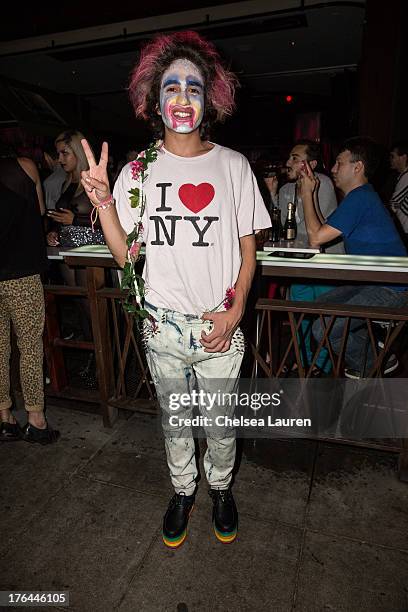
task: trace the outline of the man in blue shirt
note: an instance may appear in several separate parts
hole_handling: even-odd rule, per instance
[[[346,195],[338,208],[328,218],[323,225],[315,212],[313,201],[313,193],[317,186],[317,182],[309,166],[301,173],[300,185],[310,246],[315,247],[333,240],[342,235],[346,254],[382,256],[408,256],[391,217],[369,182],[378,165],[377,147],[372,140],[364,138],[353,138],[345,142],[332,169],[332,173],[335,184]],[[382,306],[398,308],[408,303],[408,287],[397,285],[380,286],[376,285],[350,285],[336,288],[318,297],[320,302],[337,303],[368,306]],[[363,319],[352,319],[345,355],[346,375],[358,378],[365,370],[369,371],[373,364],[373,355],[371,346],[367,346],[367,331]],[[344,323],[344,319],[337,318],[330,333],[330,340],[335,353],[340,351]],[[318,341],[323,337],[323,329],[320,321],[315,321],[312,332]],[[389,373],[397,367],[398,363],[395,356],[391,356],[385,366],[384,373]]]

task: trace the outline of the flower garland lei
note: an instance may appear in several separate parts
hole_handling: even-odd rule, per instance
[[[134,208],[140,207],[140,212],[139,219],[135,224],[133,230],[128,234],[126,242],[128,247],[127,254],[127,260],[124,266],[121,284],[121,289],[128,292],[123,304],[125,310],[140,319],[150,318],[150,314],[141,305],[145,292],[145,284],[142,276],[135,272],[135,264],[140,259],[141,239],[143,228],[142,219],[146,204],[146,196],[143,190],[143,184],[148,177],[147,170],[149,164],[156,161],[158,152],[163,145],[163,141],[158,141],[149,146],[146,150],[140,153],[136,159],[131,164],[132,179],[140,182],[140,187],[136,187],[129,190],[131,207]],[[211,311],[216,311],[222,304],[227,311],[231,308],[235,297],[235,287],[228,287],[223,301]]]
[[[121,283],[121,290],[127,290],[127,295],[123,305],[126,311],[132,314],[137,318],[142,319],[149,317],[149,314],[141,305],[143,301],[145,290],[145,286],[143,278],[135,272],[135,264],[140,259],[141,239],[143,228],[142,219],[146,204],[146,196],[143,190],[143,185],[148,176],[147,169],[149,164],[156,161],[158,152],[162,145],[162,140],[152,144],[144,151],[140,153],[136,159],[131,164],[132,178],[140,183],[140,187],[136,187],[129,190],[130,198],[130,204],[132,208],[140,208],[139,220],[135,223],[133,230],[128,234],[126,242],[128,247],[127,254],[127,259],[123,271],[123,277]]]

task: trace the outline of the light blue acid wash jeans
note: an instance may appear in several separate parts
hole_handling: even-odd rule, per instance
[[[408,305],[408,291],[396,291],[389,287],[374,285],[353,285],[338,287],[318,297],[318,301],[323,303],[386,307],[397,309]],[[362,373],[368,373],[374,364],[374,356],[364,318],[351,318],[345,353],[346,366],[354,369]],[[338,354],[341,348],[342,335],[346,319],[342,317],[337,317],[329,334],[330,341],[334,352]],[[325,333],[320,320],[316,320],[312,330],[314,336],[319,343]],[[326,325],[329,321],[329,317],[325,317]]]
[[[193,409],[192,405],[184,406],[170,407],[169,395],[185,393],[190,394],[192,390],[214,393],[222,380],[222,393],[232,393],[236,391],[245,347],[243,334],[239,327],[234,334],[229,350],[224,353],[206,353],[200,341],[202,331],[209,332],[212,328],[212,323],[194,315],[183,314],[145,303],[146,310],[150,313],[152,320],[146,319],[143,325],[143,340],[148,364],[162,411],[162,421],[167,459],[172,483],[176,493],[194,494],[198,474],[195,456],[195,445],[191,426],[182,424],[183,419],[193,418]],[[204,458],[204,467],[207,480],[212,489],[227,489],[231,482],[236,450],[236,442],[234,430],[230,426],[218,427],[203,425],[207,440],[207,448]],[[202,416],[214,419],[219,414],[233,416],[234,406],[216,405],[209,412],[205,406],[199,405],[198,410]],[[170,422],[170,417],[177,417],[176,422]]]

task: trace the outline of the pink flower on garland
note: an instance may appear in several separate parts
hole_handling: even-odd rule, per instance
[[[235,287],[231,287],[226,290],[226,292],[225,297],[223,303],[225,310],[229,310],[232,306],[235,295]]]
[[[132,179],[137,180],[139,180],[140,174],[144,169],[144,163],[141,161],[137,160],[131,162],[131,165]]]
[[[133,242],[129,249],[129,256],[133,259],[137,258],[139,252],[141,247],[141,243],[134,241],[136,242]]]

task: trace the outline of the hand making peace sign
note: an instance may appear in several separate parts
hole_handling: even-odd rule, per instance
[[[96,164],[94,155],[86,139],[81,140],[81,141],[89,166],[89,170],[81,172],[81,182],[89,199],[94,206],[98,206],[100,202],[106,201],[110,195],[109,181],[107,172],[108,154],[108,143],[103,141],[99,164]]]

